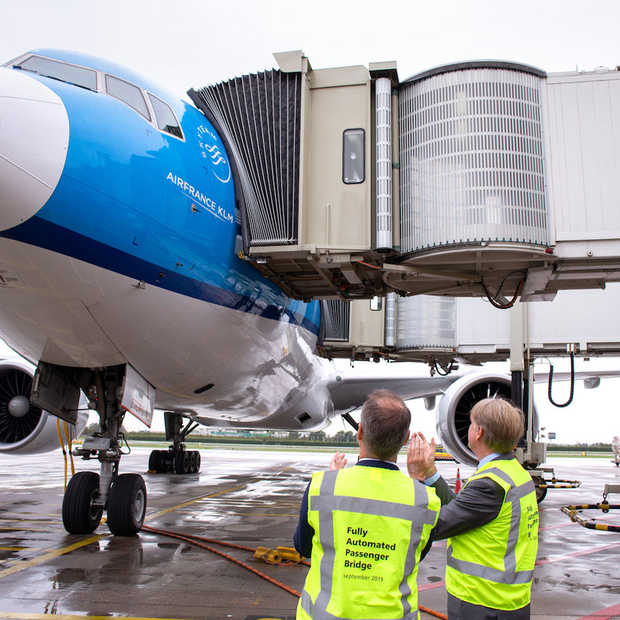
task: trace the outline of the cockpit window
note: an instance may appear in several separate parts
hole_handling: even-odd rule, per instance
[[[16,65],[14,67],[36,73],[42,76],[51,78],[94,91],[97,91],[97,76],[95,71],[58,61],[36,56],[30,56],[30,57]]]
[[[151,120],[142,92],[139,88],[125,81],[107,74],[105,77],[106,86],[106,90],[108,94],[124,102],[143,116],[149,121]]]
[[[159,129],[177,137],[183,139],[183,133],[175,116],[170,107],[164,102],[150,93],[148,93],[156,118],[157,124]]]

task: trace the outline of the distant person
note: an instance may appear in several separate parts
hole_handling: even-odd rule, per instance
[[[468,432],[468,445],[479,461],[478,468],[456,496],[434,466],[434,440],[429,444],[422,434],[414,435],[409,448],[407,462],[410,475],[434,487],[442,503],[439,520],[432,534],[432,540],[448,538],[446,576],[449,620],[525,620],[530,618],[531,585],[537,552],[539,518],[534,485],[530,476],[514,457],[513,450],[524,431],[523,414],[504,399],[485,399],[475,404],[470,413],[471,422]]]
[[[399,450],[408,441],[411,415],[401,398],[388,390],[377,390],[370,395],[363,406],[357,437],[360,451],[357,465],[345,469],[346,459],[340,452],[334,456],[329,471],[314,473],[303,497],[298,524],[294,539],[296,549],[305,557],[311,557],[311,564],[297,609],[297,619],[382,618],[419,618],[417,582],[418,564],[437,520],[440,504],[434,490],[400,472],[396,463]]]
[[[614,435],[612,442],[612,446],[614,461],[617,467],[620,466],[620,436]]]

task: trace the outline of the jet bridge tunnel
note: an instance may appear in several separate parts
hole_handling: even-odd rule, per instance
[[[224,137],[232,161],[243,226],[245,258],[294,298],[354,301],[396,293],[400,297],[423,294],[454,297],[487,297],[503,308],[509,300],[551,300],[559,290],[604,288],[607,282],[620,280],[620,126],[614,120],[620,111],[620,71],[610,70],[548,74],[534,67],[510,62],[488,61],[463,62],[427,70],[401,82],[394,62],[314,70],[302,51],[274,54],[280,68],[233,79],[188,93]]]

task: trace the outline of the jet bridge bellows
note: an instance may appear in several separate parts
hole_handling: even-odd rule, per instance
[[[285,73],[275,70],[238,78],[193,92],[192,98],[223,136],[234,162],[237,173],[237,191],[243,194],[247,229],[251,246],[297,243],[298,236],[299,171],[301,100],[301,72]]]
[[[620,280],[620,219],[619,196],[620,138],[614,120],[620,112],[620,72],[608,70],[553,74],[523,64],[499,61],[473,61],[433,68],[400,83],[395,62],[314,70],[302,52],[275,54],[279,69],[241,77],[189,93],[221,134],[231,157],[242,218],[245,258],[294,298],[357,300],[385,296],[388,316],[399,304],[389,294],[489,298],[497,307],[508,307],[511,298],[527,301],[552,299],[559,290],[601,288],[608,282]],[[405,326],[387,330],[387,339],[407,341]]]

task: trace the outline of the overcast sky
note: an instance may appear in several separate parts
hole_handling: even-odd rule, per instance
[[[146,75],[182,97],[189,87],[198,87],[249,72],[275,67],[272,52],[303,49],[314,68],[350,65],[396,59],[401,79],[434,66],[465,60],[498,59],[530,64],[549,72],[613,68],[620,64],[619,36],[620,4],[617,0],[589,2],[566,0],[523,0],[511,3],[493,0],[367,2],[363,0],[316,0],[304,3],[284,0],[241,2],[234,0],[169,1],[155,0],[1,0],[3,26],[0,41],[0,61],[6,61],[33,48],[52,47],[82,51],[124,64]],[[585,392],[578,386],[572,407],[557,410],[547,404],[544,386],[536,387],[536,396],[544,425],[557,433],[559,441],[609,441],[612,434],[619,433],[618,397],[620,380],[614,380],[596,390]],[[433,430],[432,416],[416,403],[413,412],[421,427]],[[620,368],[618,360],[585,363],[584,368]],[[560,361],[556,370],[568,370],[568,360]],[[563,385],[553,395],[563,401]],[[416,368],[418,375],[427,373],[424,367]]]
[[[620,65],[618,34],[620,3],[614,0],[588,2],[569,0],[524,0],[509,3],[501,0],[417,1],[316,0],[302,3],[293,1],[181,0],[174,2],[158,0],[1,0],[3,27],[0,42],[0,58],[7,60],[36,47],[53,47],[83,51],[125,64],[181,94],[194,87],[274,66],[272,52],[302,49],[316,68],[359,64],[396,59],[401,79],[434,66],[463,60],[496,59],[523,62],[550,72]]]

